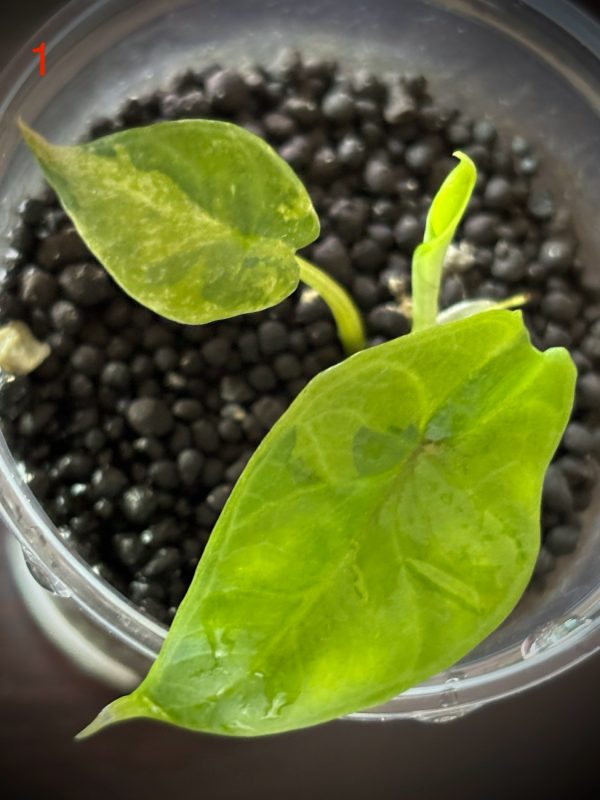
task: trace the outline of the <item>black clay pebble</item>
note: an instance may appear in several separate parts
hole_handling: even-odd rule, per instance
[[[215,523],[235,483],[258,444],[314,374],[344,358],[329,309],[315,292],[304,286],[276,308],[203,327],[176,325],[139,306],[121,291],[94,258],[51,196],[22,203],[9,252],[9,269],[0,300],[2,320],[21,319],[52,346],[52,355],[33,375],[0,383],[0,420],[15,456],[26,464],[30,484],[69,543],[148,614],[168,624],[183,595]],[[576,238],[566,213],[545,186],[531,190],[531,174],[539,167],[534,147],[518,135],[504,143],[491,119],[474,120],[440,109],[429,96],[423,76],[384,80],[363,71],[342,75],[334,63],[298,58],[280,60],[271,70],[222,67],[187,72],[147,103],[131,99],[114,120],[97,120],[93,135],[159,120],[207,116],[239,123],[265,136],[298,172],[312,196],[321,220],[322,236],[304,254],[346,286],[363,310],[370,344],[406,334],[411,325],[399,302],[410,289],[410,256],[423,235],[425,215],[433,193],[451,166],[450,152],[458,146],[472,154],[481,174],[442,287],[442,306],[470,297],[531,294],[525,318],[539,347],[569,346],[580,369],[575,412],[544,486],[543,525],[545,544],[535,571],[540,581],[556,566],[556,559],[576,548],[580,532],[579,514],[590,501],[600,453],[600,291],[583,285]]]
[[[139,434],[145,436],[162,436],[168,433],[173,426],[173,418],[170,409],[164,401],[153,398],[141,398],[132,402],[127,411],[127,419],[131,427]]]

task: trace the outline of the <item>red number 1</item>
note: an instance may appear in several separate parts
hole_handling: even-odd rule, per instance
[[[33,53],[38,53],[40,57],[40,75],[44,77],[46,70],[45,58],[46,54],[46,47],[45,42],[42,42],[39,47],[32,50]]]

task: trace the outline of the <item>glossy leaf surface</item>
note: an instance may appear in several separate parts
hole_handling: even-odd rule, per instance
[[[137,691],[111,704],[83,734],[128,717],[147,716],[199,730],[242,736],[272,733],[307,726],[380,703],[455,663],[500,624],[517,602],[530,577],[539,547],[541,490],[544,474],[568,419],[573,397],[575,370],[566,350],[539,352],[531,346],[519,312],[491,311],[374,347],[317,376],[300,395],[257,450],[230,497],[156,663]]]
[[[291,168],[260,138],[232,124],[204,119],[162,123],[120,132],[79,146],[56,147],[22,124],[23,135],[87,245],[127,293],[161,315],[185,323],[203,323],[269,307],[287,297],[299,283],[299,268],[294,252],[316,239],[320,225],[306,190]]]

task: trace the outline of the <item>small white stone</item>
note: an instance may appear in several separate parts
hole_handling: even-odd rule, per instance
[[[464,272],[472,268],[476,262],[476,252],[473,245],[465,241],[458,244],[450,244],[447,251],[444,263],[444,268],[448,271]]]
[[[0,369],[8,373],[16,375],[25,375],[33,371],[47,358],[51,351],[49,346],[45,343],[40,342],[36,339],[27,325],[20,321],[12,321],[0,328]]]

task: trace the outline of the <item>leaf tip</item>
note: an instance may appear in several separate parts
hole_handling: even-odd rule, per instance
[[[31,140],[38,136],[32,128],[25,122],[23,118],[19,115],[16,122],[19,129],[24,139],[27,141]]]
[[[464,203],[461,209],[459,220],[463,215],[476,183],[478,174],[477,167],[473,159],[463,151],[457,150],[453,152],[453,157],[458,158],[459,164],[456,169],[460,171],[465,182],[463,190]]]
[[[41,155],[50,151],[51,147],[50,143],[42,136],[34,130],[19,116],[17,120],[17,125],[25,142],[37,158],[41,157]]]
[[[473,160],[467,154],[459,150],[457,150],[452,153],[453,157],[457,158],[461,162],[468,164],[473,170],[476,170],[476,166]]]
[[[133,695],[127,695],[117,699],[108,705],[98,714],[94,720],[85,727],[74,737],[76,741],[82,741],[94,735],[103,729],[113,724],[137,717],[144,716],[143,710]]]

